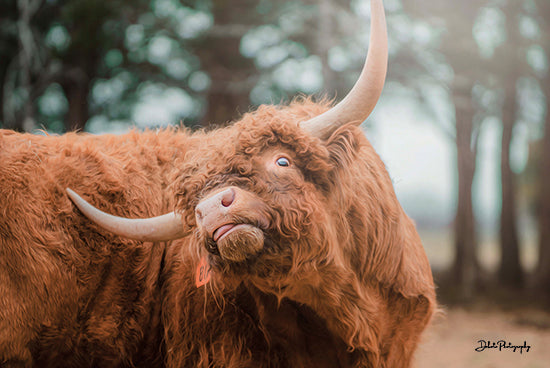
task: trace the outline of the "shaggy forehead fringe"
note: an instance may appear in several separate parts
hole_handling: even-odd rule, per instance
[[[324,112],[330,108],[330,101],[326,100],[316,103],[309,98],[302,97],[293,101],[287,106],[262,105],[256,111],[244,115],[242,119],[234,124],[234,128],[239,132],[237,139],[238,148],[251,155],[256,155],[266,148],[277,145],[290,149],[303,164],[303,168],[312,171],[318,171],[330,169],[324,165],[319,166],[321,162],[326,162],[329,156],[325,145],[318,138],[312,137],[300,128],[300,123]]]

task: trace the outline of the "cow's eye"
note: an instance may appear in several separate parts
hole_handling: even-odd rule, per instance
[[[282,157],[277,158],[276,163],[278,166],[285,167],[289,167],[290,165],[290,160],[284,156]]]

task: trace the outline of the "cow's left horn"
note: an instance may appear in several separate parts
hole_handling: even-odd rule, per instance
[[[98,209],[89,203],[69,188],[66,188],[68,195],[84,215],[102,228],[122,237],[136,240],[153,242],[166,241],[182,238],[185,235],[183,230],[182,217],[174,212],[157,217],[142,219],[131,219],[110,215]]]
[[[341,102],[326,112],[307,121],[302,122],[300,126],[311,134],[325,140],[339,127],[349,122],[353,122],[359,125],[368,117],[374,108],[381,94],[385,80],[387,70],[388,52],[386,22],[382,0],[371,0],[371,21],[369,49],[366,61],[359,78],[350,92]]]

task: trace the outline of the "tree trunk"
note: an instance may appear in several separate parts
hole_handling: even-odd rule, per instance
[[[27,94],[26,100],[21,110],[21,116],[17,118],[21,123],[23,130],[27,131],[31,131],[36,127],[35,116],[35,103],[30,97],[33,85],[32,84],[33,74],[37,69],[37,63],[34,55],[37,51],[35,47],[35,43],[31,27],[32,18],[40,6],[41,0],[35,1],[18,1],[19,18],[17,24],[17,32],[19,39],[20,50],[19,53],[19,75],[21,88],[25,90]]]
[[[547,111],[545,121],[545,134],[542,143],[542,154],[540,158],[540,172],[539,201],[540,205],[539,210],[539,260],[536,275],[537,290],[550,297],[550,74],[548,74],[542,83],[546,96]]]
[[[476,107],[472,99],[472,92],[475,80],[482,80],[484,76],[483,69],[484,65],[480,59],[477,45],[472,35],[472,29],[481,5],[481,1],[455,2],[430,2],[426,0],[419,0],[428,10],[432,7],[445,18],[447,26],[447,37],[442,41],[441,49],[454,71],[455,75],[451,88],[455,112],[457,158],[458,191],[457,206],[454,224],[454,235],[455,257],[451,271],[453,280],[458,288],[459,296],[467,300],[473,298],[479,275],[479,269],[477,259],[477,242],[476,223],[473,208],[472,188],[474,176],[476,170],[477,140],[478,129],[474,125],[475,121]]]
[[[87,77],[82,76],[79,78],[65,81],[62,85],[65,94],[68,101],[68,111],[65,117],[65,127],[66,131],[83,131],[86,123],[89,118],[89,96],[90,84]]]
[[[506,78],[505,96],[502,119],[503,129],[501,151],[501,170],[502,204],[500,220],[500,234],[501,260],[498,272],[498,280],[503,286],[519,288],[523,285],[523,274],[521,268],[519,256],[519,246],[517,226],[517,217],[515,176],[510,167],[510,148],[516,117],[517,108],[516,99],[516,73],[511,73],[503,77]]]
[[[242,56],[239,51],[240,43],[245,29],[249,29],[261,20],[254,16],[254,12],[250,12],[257,4],[257,0],[248,0],[235,3],[221,0],[214,0],[212,8],[214,19],[214,30],[219,29],[225,30],[225,32],[211,32],[201,41],[204,45],[198,46],[196,52],[201,62],[201,66],[209,75],[211,79],[211,85],[207,95],[207,110],[201,122],[204,127],[210,124],[223,124],[233,120],[249,110],[250,101],[249,94],[251,84],[249,80],[256,72],[253,61]],[[247,14],[252,17],[248,19],[242,17]]]
[[[322,65],[323,85],[323,92],[325,97],[334,98],[337,94],[337,87],[335,72],[329,67],[329,52],[332,45],[334,45],[334,33],[336,32],[336,28],[334,25],[334,10],[331,0],[320,0],[318,3],[319,10],[317,26],[317,32],[312,32],[313,42],[316,48],[315,53],[320,57]]]
[[[473,296],[477,274],[476,250],[477,246],[475,221],[472,202],[472,187],[476,164],[476,151],[472,144],[474,109],[471,99],[471,81],[464,78],[460,85],[456,82],[453,91],[453,100],[456,111],[456,140],[458,175],[458,190],[457,209],[454,224],[455,257],[452,272],[453,281],[459,288],[459,294],[467,300]]]
[[[211,85],[207,94],[207,107],[206,112],[202,119],[202,125],[206,126],[210,124],[224,124],[233,120],[249,110],[250,101],[249,96],[249,89],[245,85],[247,80],[255,70],[253,65],[250,60],[246,59],[239,54],[239,50],[240,38],[210,38],[208,41],[209,47],[197,50],[203,68],[209,75],[211,79]]]
[[[4,85],[7,73],[8,66],[9,64],[9,60],[2,60],[0,63],[0,128],[5,128],[5,115],[4,108],[5,110],[4,91]],[[0,55],[0,57],[3,56],[5,57],[5,55]]]
[[[508,287],[521,288],[523,284],[523,275],[521,267],[519,251],[519,241],[517,225],[517,216],[515,174],[511,171],[510,160],[510,150],[514,127],[516,122],[518,107],[516,100],[516,85],[521,73],[523,63],[519,54],[521,39],[519,32],[519,16],[521,12],[521,2],[515,1],[509,1],[504,9],[506,17],[508,41],[498,49],[494,59],[496,72],[503,83],[505,95],[502,112],[502,123],[503,129],[501,145],[501,208],[499,233],[500,237],[501,259],[498,272],[498,280],[501,285]]]

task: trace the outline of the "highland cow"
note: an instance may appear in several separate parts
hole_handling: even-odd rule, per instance
[[[383,86],[387,61],[387,42],[382,1],[372,0],[371,44],[363,73],[349,95],[335,107],[305,99],[284,106],[262,106],[229,127],[192,133],[174,128],[118,135],[94,136],[74,133],[53,137],[0,131],[0,366],[141,367],[408,367],[418,341],[436,306],[431,270],[414,226],[399,204],[384,166],[358,126],[373,110]]]

